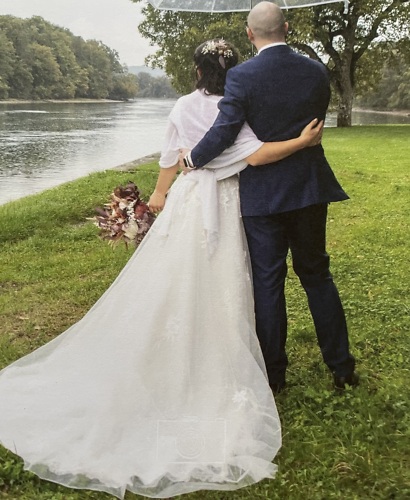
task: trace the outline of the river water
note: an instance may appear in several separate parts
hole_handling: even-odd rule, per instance
[[[165,133],[167,117],[175,101],[171,100],[140,99],[130,103],[35,103],[31,104],[15,103],[10,104],[0,103],[0,204],[26,196],[91,173],[120,165],[159,151]],[[410,117],[406,116],[360,112],[355,112],[353,116],[353,124],[410,123]],[[336,116],[331,113],[327,119],[327,126],[336,126]]]
[[[165,132],[167,117],[174,104],[175,100],[160,100],[142,99],[131,103],[75,103],[63,104],[47,103],[25,104],[0,104],[0,204],[37,192],[80,177],[92,172],[107,169],[159,151]]]

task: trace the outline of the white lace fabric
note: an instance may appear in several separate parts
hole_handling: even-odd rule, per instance
[[[281,444],[280,422],[266,375],[263,359],[255,333],[252,290],[246,244],[240,220],[237,176],[218,182],[219,241],[212,255],[208,251],[207,235],[202,222],[202,202],[198,184],[181,175],[173,185],[165,209],[113,284],[81,320],[51,342],[0,371],[0,443],[24,459],[25,467],[42,478],[67,486],[107,492],[122,499],[126,490],[152,498],[165,498],[202,489],[233,490],[274,476],[276,467],[272,462]]]

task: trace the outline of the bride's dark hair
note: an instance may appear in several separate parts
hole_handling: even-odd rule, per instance
[[[203,89],[208,94],[219,95],[223,95],[226,76],[227,71],[238,63],[239,58],[239,54],[236,48],[231,44],[222,39],[213,39],[205,42],[198,46],[194,54],[194,60],[196,67],[197,82],[196,89]]]

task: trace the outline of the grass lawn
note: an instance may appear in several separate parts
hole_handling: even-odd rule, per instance
[[[357,359],[362,385],[341,395],[335,395],[331,385],[331,378],[321,359],[305,297],[294,274],[289,272],[287,288],[290,329],[288,343],[290,366],[288,372],[289,389],[276,399],[283,426],[283,446],[275,461],[280,467],[276,478],[232,493],[200,492],[179,497],[188,500],[237,500],[242,499],[315,500],[342,499],[346,500],[383,499],[403,500],[410,498],[410,418],[409,361],[410,357],[409,246],[410,196],[409,155],[410,125],[326,129],[324,143],[328,158],[339,180],[351,197],[349,201],[330,205],[328,230],[328,248],[332,261],[332,269],[348,318],[352,350]],[[157,166],[150,163],[133,172],[106,171],[0,207],[0,368],[52,339],[81,317],[105,290],[131,255],[133,250],[120,246],[114,250],[96,237],[98,229],[84,219],[94,215],[94,207],[103,205],[114,186],[133,179],[144,194],[149,195],[155,183]],[[67,489],[39,479],[23,470],[22,461],[0,447],[0,497],[9,500],[105,500],[113,497],[105,494]],[[138,497],[127,493],[126,500]]]

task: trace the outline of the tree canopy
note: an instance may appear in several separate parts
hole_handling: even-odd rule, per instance
[[[386,56],[386,49],[409,38],[409,23],[410,17],[409,0],[350,0],[348,12],[344,13],[343,6],[334,4],[308,9],[298,9],[289,13],[288,17],[293,29],[289,40],[292,46],[311,57],[327,65],[332,84],[338,98],[338,126],[351,126],[351,114],[355,90],[359,93],[373,88],[382,75],[382,62]]]
[[[344,12],[344,3],[335,3],[308,8],[290,9],[285,14],[291,28],[287,41],[292,47],[310,57],[322,62],[327,67],[336,99],[338,111],[338,126],[351,126],[351,113],[355,91],[363,93],[367,89],[374,88],[384,72],[382,61],[389,46],[396,45],[409,38],[410,0],[350,0],[348,11]],[[193,73],[192,55],[195,48],[206,39],[217,37],[225,38],[236,45],[244,58],[250,57],[252,53],[250,45],[246,37],[244,23],[247,13],[208,14],[164,11],[155,10],[150,4],[141,9],[146,17],[139,27],[140,33],[160,49],[146,59],[149,64],[164,69],[179,92],[187,92],[192,89]],[[142,0],[131,0],[138,3]]]
[[[99,41],[93,40],[86,41],[82,38],[74,35],[68,30],[54,25],[37,16],[25,20],[11,16],[0,16],[0,99],[14,98],[19,99],[71,99],[76,97],[102,99],[100,98],[127,99],[135,96],[138,90],[136,79],[121,64],[117,53]]]

